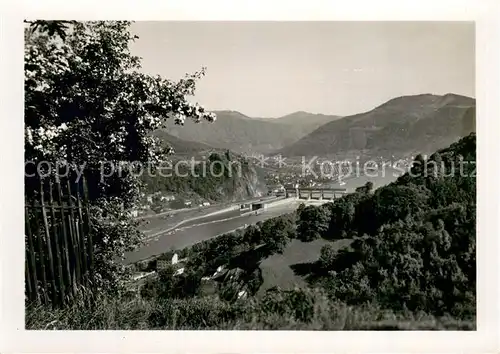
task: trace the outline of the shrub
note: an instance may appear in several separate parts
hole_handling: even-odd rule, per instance
[[[305,242],[309,242],[324,236],[329,227],[330,221],[330,214],[331,212],[328,208],[324,207],[307,206],[298,213],[297,228],[297,238]]]
[[[332,245],[331,244],[327,244],[321,248],[319,259],[319,263],[322,268],[326,270],[330,269],[334,266],[338,253],[337,249]]]

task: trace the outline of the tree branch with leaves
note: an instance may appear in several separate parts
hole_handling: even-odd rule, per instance
[[[63,162],[71,169],[84,166],[93,210],[96,253],[102,280],[110,283],[117,279],[119,264],[115,261],[139,243],[140,236],[134,229],[126,210],[135,205],[139,192],[140,183],[130,171],[124,171],[119,175],[103,175],[101,167],[105,164],[139,163],[154,167],[173,153],[150,134],[157,129],[167,128],[169,122],[182,125],[185,119],[215,121],[215,115],[187,98],[195,94],[196,82],[205,75],[205,68],[176,82],[157,76],[147,75],[141,72],[141,58],[131,54],[129,44],[138,38],[130,32],[130,22],[122,21],[79,22],[73,21],[26,21],[25,64],[25,160],[35,162],[46,161],[53,165]],[[26,195],[30,194],[31,183],[26,182]]]

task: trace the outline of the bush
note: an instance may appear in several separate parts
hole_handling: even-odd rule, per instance
[[[321,248],[319,259],[319,263],[322,268],[326,270],[332,269],[335,263],[338,253],[337,249],[332,245],[331,244],[327,244]]]
[[[201,274],[200,274],[188,269],[182,274],[175,276],[173,276],[175,269],[171,266],[158,272],[157,277],[147,280],[141,288],[140,292],[142,297],[148,299],[168,299],[193,297],[199,294],[201,283]]]
[[[297,229],[297,238],[304,242],[309,242],[324,236],[329,228],[331,211],[326,207],[307,206],[298,212]]]

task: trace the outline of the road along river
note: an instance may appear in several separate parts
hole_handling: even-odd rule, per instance
[[[129,264],[159,255],[172,249],[181,249],[194,244],[214,237],[221,234],[226,233],[243,226],[257,223],[258,222],[294,211],[298,206],[300,201],[290,199],[289,203],[285,203],[278,206],[268,208],[262,211],[258,214],[250,213],[240,216],[234,212],[221,213],[200,225],[181,226],[177,231],[167,232],[147,241],[147,244],[134,251],[127,254],[124,263]]]
[[[213,219],[222,219],[226,217],[219,217],[219,214],[224,214],[231,211],[233,214],[237,211],[239,212],[240,203],[249,203],[261,200],[271,200],[276,197],[261,197],[259,198],[254,198],[242,201],[228,203],[206,207],[188,209],[180,211],[166,212],[159,214],[136,218],[140,223],[139,229],[143,232],[146,238],[154,237],[167,231],[172,230],[181,226],[187,226],[187,224],[199,224],[198,220]]]
[[[231,231],[245,225],[254,224],[258,222],[294,211],[303,200],[292,199],[290,198],[276,206],[272,206],[261,211],[256,215],[252,213],[239,216],[240,210],[230,210],[211,215],[205,216],[188,221],[182,224],[175,230],[171,230],[166,226],[162,232],[160,221],[154,228],[155,234],[148,233],[152,237],[148,239],[147,244],[134,251],[127,254],[124,263],[129,264],[156,256],[173,249],[181,249],[194,244],[217,236]],[[374,190],[395,180],[398,176],[387,171],[384,175],[380,174],[372,177],[366,176],[355,177],[345,180],[345,185],[340,186],[337,184],[331,186],[334,187],[346,188],[348,192],[354,192],[355,188],[361,186],[370,180],[374,185]]]

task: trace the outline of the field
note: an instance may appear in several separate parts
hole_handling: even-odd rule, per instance
[[[292,269],[297,265],[305,264],[315,262],[319,257],[321,248],[326,244],[332,242],[322,239],[318,239],[311,242],[304,242],[294,239],[290,243],[284,251],[282,255],[275,254],[262,261],[260,266],[264,282],[259,289],[258,295],[263,295],[267,289],[277,286],[283,289],[292,289],[296,287],[301,287],[306,285],[306,280]],[[340,249],[346,247],[353,241],[345,238],[332,243]]]

